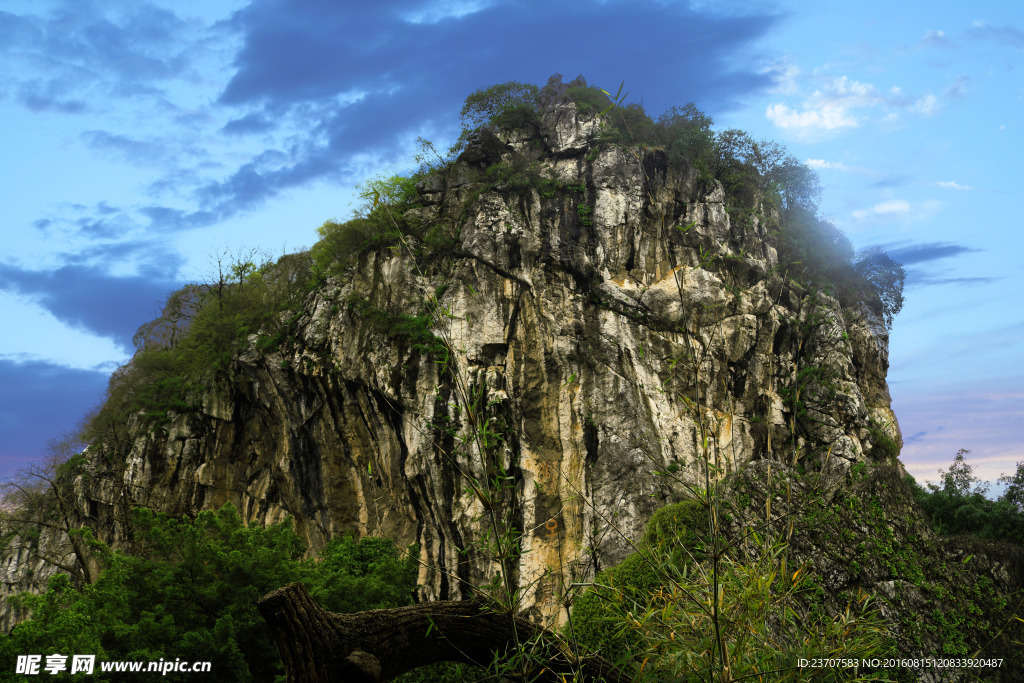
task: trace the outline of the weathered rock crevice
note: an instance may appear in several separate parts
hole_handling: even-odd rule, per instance
[[[703,184],[693,169],[670,167],[664,150],[619,147],[599,142],[600,122],[564,102],[543,112],[538,134],[484,128],[448,174],[422,182],[420,219],[456,226],[461,241],[448,269],[419,269],[409,249],[366,254],[348,272],[311,292],[289,345],[263,355],[253,347],[233,360],[230,380],[213,386],[197,412],[174,415],[161,430],[133,421],[123,446],[109,461],[90,455],[78,488],[83,521],[112,531],[103,539],[118,544],[128,505],[143,505],[179,516],[233,502],[249,522],[272,523],[291,515],[312,552],[343,531],[391,536],[401,547],[417,542],[421,548],[420,601],[459,599],[492,579],[496,566],[477,547],[485,533],[481,504],[467,476],[483,480],[502,469],[513,483],[500,504],[521,536],[516,577],[530,615],[551,625],[564,621],[556,591],[624,559],[655,509],[685,495],[683,488],[655,473],[671,465],[696,481],[700,460],[699,420],[718,425],[712,437],[732,473],[797,439],[809,460],[829,454],[839,478],[873,450],[869,421],[901,444],[886,384],[888,334],[866,307],[849,309],[813,286],[795,284],[777,269],[776,214],[762,203],[742,222],[731,220],[720,183]],[[349,301],[397,316],[419,316],[438,290],[442,310],[429,331],[444,338],[453,356],[445,371],[430,351],[365,320]],[[481,170],[522,153],[530,142],[541,142],[540,168],[563,183],[555,196],[483,186]],[[502,424],[504,441],[480,457],[457,387],[476,384]],[[11,549],[3,554],[4,591],[41,586],[48,573]],[[792,397],[798,389],[809,408],[795,419]]]

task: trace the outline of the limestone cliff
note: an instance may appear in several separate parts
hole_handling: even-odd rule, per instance
[[[663,470],[703,486],[701,420],[711,428],[709,447],[725,475],[772,458],[796,467],[821,467],[832,491],[841,491],[857,465],[897,467],[890,451],[902,442],[886,384],[888,332],[867,305],[844,306],[817,283],[797,281],[778,264],[776,234],[780,217],[759,200],[741,216],[728,205],[721,184],[701,179],[695,169],[669,164],[665,150],[600,143],[601,122],[566,101],[545,109],[537,129],[480,129],[454,167],[420,184],[421,206],[404,219],[450,228],[459,246],[442,267],[421,267],[422,245],[410,236],[400,248],[372,251],[310,293],[291,339],[271,354],[253,348],[234,359],[230,376],[208,390],[200,410],[176,415],[160,430],[129,423],[131,439],[112,461],[90,456],[79,481],[79,505],[84,517],[116,543],[128,504],[188,515],[232,501],[247,520],[270,523],[291,515],[313,551],[344,530],[387,535],[403,546],[417,541],[422,549],[422,600],[451,599],[491,580],[497,568],[477,548],[487,531],[483,506],[467,475],[486,481],[502,471],[512,486],[497,504],[522,535],[514,582],[526,588],[532,615],[554,623],[564,618],[554,597],[565,587],[623,559],[655,509],[686,494]],[[443,312],[428,324],[454,354],[447,365],[395,322],[424,319],[435,293]],[[514,187],[484,172],[499,163],[531,168],[559,191]],[[500,437],[481,458],[468,434],[485,423]],[[8,555],[6,589],[28,585]],[[837,591],[858,581],[848,572],[833,577]],[[471,394],[482,398],[474,415],[460,401]],[[1003,586],[1016,581],[1003,566]]]

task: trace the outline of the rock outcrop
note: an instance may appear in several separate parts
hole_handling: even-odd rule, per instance
[[[529,616],[554,624],[565,618],[556,598],[563,588],[623,559],[656,508],[686,495],[682,484],[662,472],[701,487],[709,453],[723,477],[764,459],[820,468],[834,491],[857,465],[895,461],[882,453],[902,442],[886,384],[888,332],[866,305],[846,306],[814,283],[797,284],[779,265],[774,234],[780,218],[760,202],[738,217],[717,181],[701,181],[696,170],[670,165],[665,151],[600,144],[601,121],[560,100],[544,110],[537,130],[481,129],[452,169],[420,184],[421,204],[405,220],[450,227],[459,247],[442,268],[417,265],[423,245],[411,236],[401,248],[364,254],[347,272],[312,291],[290,342],[269,355],[252,348],[234,360],[230,379],[210,388],[199,411],[176,415],[159,431],[128,424],[131,436],[115,463],[89,458],[80,483],[80,506],[117,543],[125,501],[180,515],[233,502],[247,521],[274,523],[290,515],[313,551],[344,530],[391,536],[401,547],[417,541],[422,549],[421,596],[424,600],[458,599],[491,580],[498,568],[480,548],[488,533],[486,503],[497,507],[521,538],[513,581],[525,589]],[[425,325],[451,352],[449,362],[389,321],[427,320],[435,293],[442,313]],[[541,188],[521,188],[482,173],[498,164],[533,169]],[[470,483],[501,476],[509,483],[504,496],[488,503]],[[7,589],[25,586],[7,563]],[[472,436],[483,425],[493,434],[486,446]]]

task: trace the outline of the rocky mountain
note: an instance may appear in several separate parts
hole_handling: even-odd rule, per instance
[[[533,126],[480,128],[453,166],[418,183],[419,205],[397,219],[423,228],[387,248],[369,250],[310,290],[283,343],[267,352],[256,333],[193,410],[171,412],[159,427],[137,415],[122,426],[125,437],[115,452],[88,450],[77,474],[74,505],[82,523],[116,546],[130,506],[143,505],[179,516],[233,502],[247,521],[274,523],[290,515],[312,551],[343,531],[383,535],[421,548],[420,600],[458,599],[502,569],[481,546],[492,532],[492,511],[516,539],[519,560],[509,568],[532,618],[558,625],[566,618],[557,598],[573,582],[587,581],[627,557],[655,510],[719,479],[745,491],[752,520],[774,496],[778,513],[796,510],[768,482],[813,474],[815,485],[800,484],[831,517],[800,516],[793,547],[815,566],[830,597],[861,587],[879,594],[904,654],[940,657],[951,606],[939,597],[954,576],[941,568],[953,564],[981,589],[970,604],[995,619],[1022,582],[1019,552],[975,542],[939,543],[915,509],[896,457],[902,441],[886,384],[888,330],[871,302],[841,301],[828,287],[778,262],[780,212],[757,191],[746,206],[731,205],[722,184],[686,164],[673,164],[665,148],[606,143],[601,118],[554,93]],[[41,586],[55,569],[11,545],[2,557],[3,593]],[[452,247],[439,257],[431,249],[439,230],[450,237]],[[741,534],[744,517],[738,514],[732,532]]]

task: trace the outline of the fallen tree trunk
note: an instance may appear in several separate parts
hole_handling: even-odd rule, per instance
[[[318,606],[301,583],[293,583],[267,594],[258,603],[258,609],[267,622],[283,660],[289,683],[380,683],[418,667],[442,661],[461,662],[486,667],[498,656],[514,651],[517,643],[527,644],[538,657],[530,675],[539,681],[560,682],[562,673],[571,678],[574,669],[582,672],[586,680],[625,683],[633,681],[603,657],[595,656],[576,662],[556,645],[551,634],[522,618],[487,611],[481,601],[443,601],[385,610],[372,610],[351,614],[331,613]]]

